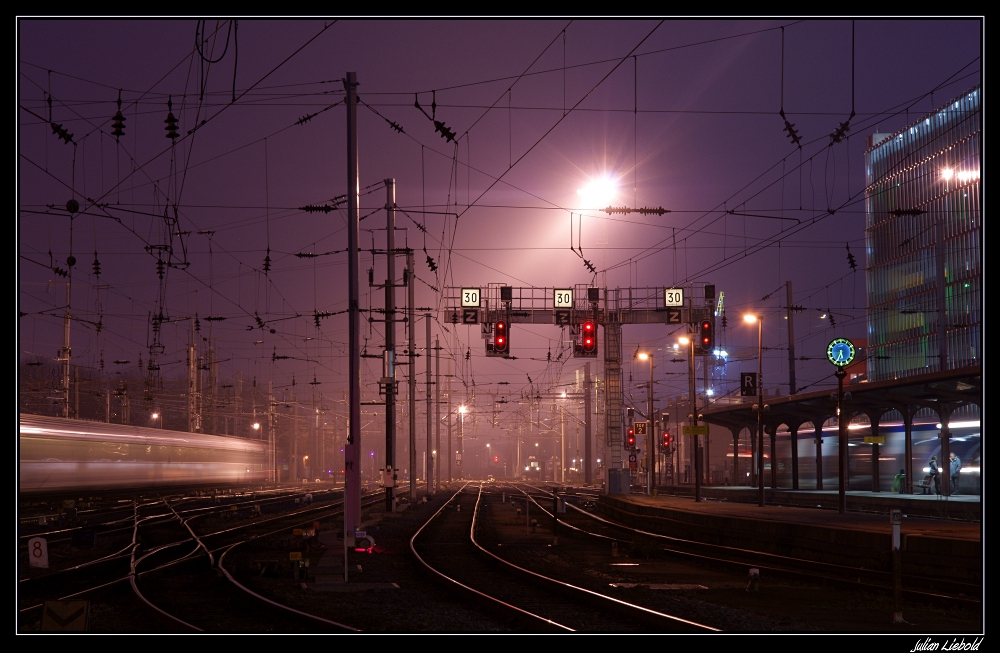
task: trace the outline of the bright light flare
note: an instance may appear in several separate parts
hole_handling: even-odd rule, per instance
[[[682,336],[678,338],[678,342],[682,345],[686,345],[690,343],[690,339],[688,337]]]
[[[458,409],[459,413],[463,413],[463,414],[467,412],[467,407],[463,405],[460,405]]]
[[[754,323],[757,321],[757,317],[754,315],[750,314],[746,314],[743,318],[745,322],[750,323]]]
[[[639,353],[638,356],[639,359],[644,361],[649,359],[650,355],[646,353]]]
[[[584,208],[593,208],[591,209],[603,208],[611,204],[617,195],[617,180],[604,175],[604,176],[592,179],[582,188],[578,191]]]
[[[260,428],[260,424],[255,422],[254,424],[253,422],[252,428],[255,430],[259,430]]]
[[[152,419],[156,419],[160,416],[159,415],[158,413],[152,413]]]
[[[945,180],[949,180],[953,178],[954,174],[954,170],[950,168],[944,168],[942,171],[942,176]]]

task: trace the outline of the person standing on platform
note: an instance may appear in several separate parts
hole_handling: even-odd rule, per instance
[[[899,473],[894,477],[891,488],[893,492],[900,493],[905,493],[906,482],[905,469],[900,469]]]
[[[950,478],[952,494],[958,494],[959,490],[959,476],[961,468],[961,460],[957,457],[955,453],[951,453],[949,458],[950,466]]]
[[[934,454],[928,462],[928,472],[932,481],[935,494],[940,494],[940,483],[937,457]]]

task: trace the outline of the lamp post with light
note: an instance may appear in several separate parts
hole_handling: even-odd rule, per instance
[[[162,429],[162,415],[158,412],[154,412],[151,416],[154,421],[156,428]]]
[[[653,354],[649,353],[639,353],[637,357],[641,360],[648,360],[650,373],[647,397],[648,401],[647,418],[648,419],[646,444],[647,450],[647,494],[652,497],[653,491],[653,474],[655,463],[655,446],[653,412]]]
[[[460,420],[459,422],[458,445],[456,453],[457,463],[457,471],[459,479],[464,479],[463,466],[464,444],[464,416],[467,411],[467,407],[464,405],[460,405],[458,409]]]
[[[756,407],[757,415],[757,436],[758,442],[756,471],[757,469],[758,501],[759,506],[765,506],[763,453],[764,449],[763,424],[763,411],[764,407],[763,398],[762,369],[762,326],[763,316],[748,314],[743,317],[746,323],[758,323],[758,373],[757,378],[758,402]]]

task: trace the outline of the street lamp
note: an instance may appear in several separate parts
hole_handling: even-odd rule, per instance
[[[597,209],[608,205],[613,201],[617,194],[617,180],[605,175],[591,180],[581,189],[577,191],[580,196],[583,204],[583,208]]]
[[[639,353],[637,357],[641,360],[648,360],[650,373],[648,391],[648,414],[647,437],[646,443],[647,449],[647,495],[652,496],[653,492],[653,471],[655,464],[654,452],[655,448],[654,444],[653,403],[653,354],[649,353]]]
[[[460,405],[458,410],[460,417],[458,440],[458,451],[456,452],[458,473],[460,479],[464,479],[464,416],[467,411],[467,407],[464,405]]]
[[[764,475],[763,456],[764,447],[763,426],[763,411],[764,407],[763,400],[762,369],[762,328],[763,316],[745,314],[744,321],[750,324],[756,322],[758,326],[758,367],[757,384],[758,392],[757,415],[757,433],[758,437],[757,466],[758,500],[758,506],[765,506],[765,500],[763,480]]]
[[[155,424],[157,424],[156,428],[162,429],[162,415],[158,412],[154,412],[151,416]]]

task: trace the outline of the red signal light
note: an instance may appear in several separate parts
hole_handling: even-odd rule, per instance
[[[582,325],[582,348],[584,353],[589,354],[595,354],[597,346],[596,335],[596,324],[592,321],[585,321]]]
[[[502,321],[497,321],[494,326],[494,348],[496,352],[504,353],[508,351],[509,345],[508,326],[506,322]]]
[[[626,441],[627,448],[634,448],[636,443],[634,432],[634,428],[629,428],[627,432],[627,436]]]
[[[702,350],[707,354],[714,346],[714,325],[712,321],[708,320],[703,320],[700,324],[699,340]]]
[[[497,463],[499,459],[498,456],[494,456],[494,462]]]

